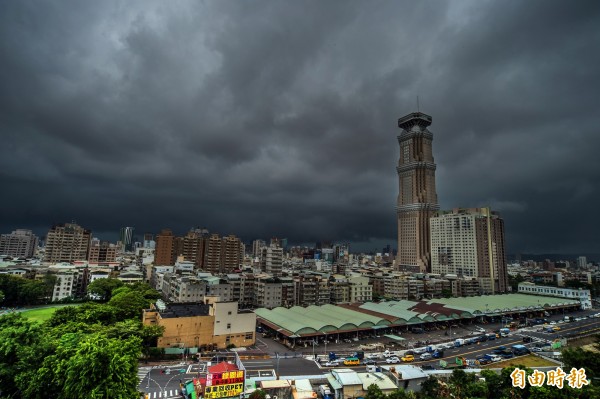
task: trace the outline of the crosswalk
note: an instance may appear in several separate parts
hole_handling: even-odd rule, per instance
[[[148,373],[152,368],[153,367],[139,367],[137,373],[138,379],[140,383],[145,378]]]
[[[156,392],[146,393],[148,399],[154,399],[161,398],[165,399],[180,398],[181,396],[177,389],[173,390],[172,388],[171,390]]]

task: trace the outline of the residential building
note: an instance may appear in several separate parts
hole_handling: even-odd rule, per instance
[[[100,240],[96,239],[92,239],[90,243],[89,253],[88,258],[89,263],[112,263],[116,261],[117,246],[106,241],[101,242]]]
[[[240,239],[234,235],[229,235],[223,238],[221,263],[220,273],[230,273],[234,271],[239,269],[243,262],[244,256],[244,247]]]
[[[271,246],[261,248],[260,265],[261,272],[262,271],[272,275],[276,277],[281,276],[282,272],[283,258],[283,250],[280,246],[269,245]]]
[[[176,260],[175,243],[175,237],[170,229],[163,229],[160,233],[156,235],[154,257],[154,264],[162,266],[170,265],[174,265]]]
[[[523,282],[518,284],[518,292],[520,293],[544,296],[550,296],[578,300],[580,301],[582,310],[592,309],[590,290],[578,288],[578,289],[563,288],[551,286],[539,286],[529,282]]]
[[[256,276],[255,282],[253,303],[254,307],[261,308],[266,308],[270,309],[282,306],[282,291],[283,287],[280,280],[265,274],[263,275]]]
[[[204,246],[205,240],[201,233],[197,230],[191,230],[183,237],[182,242],[182,248],[181,255],[183,255],[184,259],[188,261],[193,262],[197,269],[201,269],[204,258]]]
[[[474,208],[466,209],[458,208],[451,211],[441,212],[430,219],[431,232],[432,272],[441,275],[454,274],[460,277],[470,277],[478,279],[482,293],[489,294],[507,292],[507,275],[503,221],[497,213],[493,212],[488,208]]]
[[[91,238],[91,232],[74,223],[66,223],[52,226],[47,235],[46,240],[44,261],[52,263],[67,262],[72,262],[80,260],[87,260]]]
[[[217,234],[211,234],[207,241],[205,245],[206,250],[205,252],[203,265],[202,269],[208,272],[213,273],[220,273],[221,269],[222,259],[222,241],[221,237]]]
[[[32,258],[38,245],[38,237],[30,230],[22,229],[18,229],[9,234],[4,234],[0,235],[0,255],[4,255],[16,258]]]
[[[372,295],[373,291],[372,286],[369,282],[369,278],[361,276],[352,276],[347,279],[348,283],[349,289],[350,302],[355,303],[362,303],[372,301]]]
[[[426,128],[433,122],[431,116],[419,112],[406,115],[398,120],[398,126],[403,130],[398,137],[400,148],[400,156],[397,168],[399,183],[399,194],[397,200],[398,250],[396,261],[396,268],[401,271],[420,272],[430,271],[430,228],[429,219],[439,208],[436,191],[435,178],[436,166],[432,151],[433,134]]]
[[[262,248],[266,246],[266,242],[263,240],[257,239],[252,242],[252,253],[253,257],[258,258],[260,257],[262,252]]]
[[[242,347],[254,345],[255,341],[256,314],[251,312],[239,311],[237,302],[221,302],[216,298],[207,296],[203,303],[167,304],[159,300],[149,309],[143,311],[143,325],[156,325],[165,327],[163,335],[158,340],[157,346],[161,348],[177,348],[224,349],[231,345]]]

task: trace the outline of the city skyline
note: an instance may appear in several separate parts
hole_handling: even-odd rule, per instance
[[[600,88],[598,19],[600,12],[597,2],[382,2],[376,9],[363,2],[289,3],[264,2],[260,8],[240,2],[188,3],[132,2],[123,8],[112,2],[79,2],[69,5],[10,2],[0,5],[0,49],[4,62],[0,76],[0,184],[4,192],[0,218],[0,234],[26,228],[43,238],[53,224],[76,222],[100,238],[114,242],[122,226],[135,226],[135,236],[168,228],[181,235],[195,225],[223,235],[234,234],[247,243],[258,238],[287,237],[291,244],[327,240],[350,243],[353,250],[381,248],[397,242],[396,199],[398,194],[396,120],[418,110],[434,117],[436,186],[440,210],[488,206],[505,220],[507,253],[597,253],[599,218],[589,206],[599,194],[600,166],[594,150],[599,147],[597,97]]]

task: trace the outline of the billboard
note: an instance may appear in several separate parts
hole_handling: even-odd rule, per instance
[[[206,386],[212,386],[242,383],[244,382],[244,370],[234,370],[234,371],[211,373],[207,374]]]
[[[216,399],[232,397],[238,397],[244,390],[244,370],[234,370],[225,372],[209,373],[207,375],[206,386],[204,392],[204,399]]]
[[[239,397],[244,389],[244,383],[230,384],[207,386],[205,390],[204,399],[215,399],[233,397]]]

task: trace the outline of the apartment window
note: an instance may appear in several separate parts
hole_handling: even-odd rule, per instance
[[[228,315],[231,315],[233,313],[230,311],[228,311]]]
[[[231,327],[231,323],[227,323],[227,329],[230,329]]]

